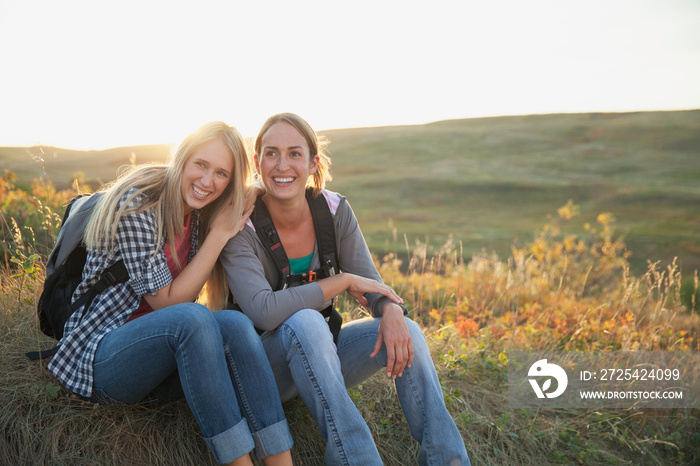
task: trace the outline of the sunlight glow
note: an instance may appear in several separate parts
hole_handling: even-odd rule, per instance
[[[700,107],[700,3],[691,0],[649,1],[643,0],[567,2],[541,0],[492,2],[458,1],[405,2],[233,2],[203,1],[194,6],[164,1],[110,3],[86,1],[0,0],[0,109],[0,146],[41,144],[81,149],[173,142],[208,120],[220,119],[238,127],[245,136],[253,136],[266,117],[282,110],[301,114],[317,129],[423,123],[450,118],[540,113],[687,109]]]

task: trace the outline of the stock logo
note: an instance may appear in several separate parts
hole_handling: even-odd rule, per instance
[[[528,372],[528,377],[545,378],[541,387],[537,379],[528,379],[534,391],[538,398],[555,398],[561,395],[565,390],[568,384],[568,378],[566,372],[559,366],[555,364],[547,363],[547,359],[543,359],[534,363],[530,368]],[[548,392],[551,388],[552,382],[552,378],[556,379],[557,383],[556,390]]]

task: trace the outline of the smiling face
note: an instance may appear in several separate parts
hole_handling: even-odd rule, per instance
[[[196,149],[184,167],[181,183],[181,191],[185,207],[185,214],[197,209],[201,209],[215,200],[226,190],[233,173],[233,161],[231,152],[226,144],[220,139],[215,139],[204,144]]]
[[[285,122],[280,122],[271,126],[263,135],[260,153],[255,156],[256,167],[270,196],[277,199],[292,199],[298,196],[303,198],[308,178],[317,170],[318,156],[310,157],[308,143],[299,131],[291,125]]]

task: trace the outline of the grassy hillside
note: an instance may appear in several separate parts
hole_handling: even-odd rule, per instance
[[[467,253],[485,248],[506,255],[514,237],[526,242],[550,212],[570,199],[582,207],[580,223],[593,222],[597,214],[604,211],[614,214],[631,250],[633,267],[640,271],[646,264],[646,259],[669,261],[678,255],[685,270],[700,268],[700,214],[700,111],[655,113],[551,115],[458,120],[408,127],[374,128],[328,132],[337,179],[332,187],[349,195],[365,230],[377,250],[383,246],[389,218],[399,234],[407,233],[410,240],[430,235],[432,243],[439,246],[450,233],[463,242]]]
[[[324,132],[330,139],[335,179],[328,187],[349,197],[374,252],[405,251],[405,234],[411,248],[417,239],[439,247],[451,236],[463,245],[466,256],[486,249],[507,257],[514,239],[521,244],[531,239],[538,226],[547,221],[547,215],[570,199],[580,206],[582,214],[570,228],[579,228],[602,212],[611,212],[633,255],[630,260],[634,271],[645,271],[647,259],[667,263],[677,256],[685,272],[700,268],[700,214],[700,110],[674,112],[544,115],[452,120],[423,125],[334,130]],[[88,179],[109,180],[133,153],[137,162],[166,159],[168,147],[155,145],[86,152],[44,148],[47,174],[58,186],[69,184],[73,173],[83,171]],[[29,163],[40,149],[0,148],[0,167],[15,171],[24,183],[42,174],[41,163]]]
[[[421,126],[331,131],[337,179],[330,187],[349,195],[375,250],[404,251],[403,233],[412,254],[403,263],[390,253],[377,263],[381,274],[406,301],[411,317],[421,324],[428,341],[448,409],[459,428],[474,465],[580,464],[585,465],[700,465],[698,408],[653,409],[642,403],[626,408],[528,409],[509,404],[508,377],[514,351],[700,351],[700,294],[697,275],[687,270],[688,258],[696,257],[697,173],[696,139],[698,111],[665,114],[603,115],[571,115],[453,121]],[[0,179],[3,239],[0,262],[0,464],[214,464],[195,421],[184,401],[155,408],[144,406],[97,406],[77,399],[58,384],[42,364],[26,360],[23,352],[51,346],[55,342],[37,330],[36,302],[43,283],[45,245],[54,243],[62,206],[74,192],[52,190],[49,184],[40,184],[30,193],[14,188],[12,177]],[[417,452],[390,381],[379,373],[348,392],[372,432],[385,465],[414,464]],[[132,152],[140,163],[145,147],[86,153],[57,152],[57,161],[72,159],[58,168],[47,163],[47,176],[58,184],[58,169],[67,175],[82,169],[86,178],[107,178],[96,171],[128,163]],[[322,465],[324,443],[304,404],[296,399],[284,406],[295,440],[295,464]],[[661,263],[631,274],[622,242],[613,229],[622,222],[636,258],[654,257],[666,240],[686,263],[685,271]],[[24,170],[36,167],[26,149],[7,149],[2,163],[20,160]],[[353,299],[343,295],[338,306],[348,321],[362,314]],[[413,242],[428,235],[438,251],[433,255]],[[640,252],[633,242],[646,234],[653,249]],[[503,255],[468,253],[501,246]],[[451,233],[469,249],[443,240]],[[615,213],[617,222],[609,215],[595,216],[603,209]],[[15,183],[28,185],[26,174]]]
[[[45,146],[28,148],[22,147],[0,147],[0,172],[6,169],[16,174],[18,178],[17,186],[27,188],[33,179],[45,176],[61,189],[69,187],[78,172],[82,172],[86,180],[97,183],[112,181],[117,175],[120,168],[130,164],[132,160],[136,163],[144,163],[154,161],[165,161],[171,152],[169,146],[161,144],[142,146],[122,147],[99,151],[79,151]]]
[[[405,273],[394,257],[379,264],[382,276],[405,298],[411,317],[422,324],[439,376],[445,402],[463,438],[474,465],[540,465],[700,465],[698,409],[651,409],[640,403],[624,409],[587,408],[553,409],[546,407],[531,409],[509,404],[508,387],[511,351],[699,351],[700,315],[682,297],[679,270],[653,268],[639,278],[628,274],[621,245],[608,232],[609,218],[603,216],[595,234],[588,230],[568,235],[554,233],[569,222],[568,209],[561,209],[548,225],[542,227],[535,240],[502,261],[492,255],[478,255],[466,262],[455,249],[444,248],[441,256],[426,262],[417,248]],[[182,401],[154,408],[146,406],[100,406],[79,400],[59,385],[42,364],[24,358],[25,351],[49,347],[55,342],[37,331],[36,301],[44,279],[43,268],[34,252],[17,234],[10,240],[10,263],[0,265],[0,465],[214,464],[187,404]],[[380,373],[348,392],[369,427],[386,466],[415,465],[418,444],[412,440],[390,380]],[[323,465],[324,440],[304,404],[297,399],[284,405],[295,442],[292,452],[296,465]],[[342,295],[338,306],[348,321],[361,315],[353,299]]]

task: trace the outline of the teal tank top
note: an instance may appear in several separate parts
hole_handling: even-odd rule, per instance
[[[295,259],[288,259],[289,261],[290,267],[293,274],[298,275],[308,272],[310,268],[312,257],[313,259],[313,253],[309,255],[301,258]]]

